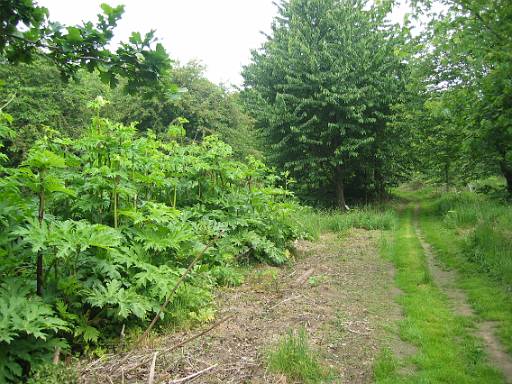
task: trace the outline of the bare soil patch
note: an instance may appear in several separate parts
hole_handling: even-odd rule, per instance
[[[113,356],[108,362],[96,361],[83,366],[82,383],[122,383],[147,382],[154,351],[158,352],[155,369],[156,382],[171,382],[204,370],[204,373],[193,378],[193,383],[287,383],[286,378],[266,372],[265,352],[287,332],[302,327],[306,329],[313,347],[340,383],[368,383],[373,381],[372,369],[373,363],[382,345],[391,346],[399,352],[409,353],[407,347],[399,339],[395,321],[401,318],[401,310],[394,299],[400,292],[393,287],[394,268],[378,255],[379,231],[352,230],[342,235],[325,234],[316,242],[301,241],[296,243],[297,259],[293,266],[283,268],[261,267],[252,271],[243,286],[219,290],[217,298],[220,319],[229,314],[233,316],[203,336],[171,352],[171,347],[211,326],[207,324],[190,332],[182,331],[157,339],[124,359],[125,373],[114,367],[124,356]]]

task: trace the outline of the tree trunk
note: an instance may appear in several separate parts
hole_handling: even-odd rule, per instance
[[[506,181],[508,194],[512,197],[512,166],[508,165],[506,161],[501,161],[500,164],[501,171]]]
[[[384,177],[380,169],[376,169],[375,171],[374,169],[374,175],[373,179],[375,184],[375,191],[377,200],[380,202],[384,201],[386,194],[385,182]]]
[[[344,192],[344,175],[342,167],[338,165],[336,168],[335,173],[336,198],[338,207],[340,210],[344,211],[347,209]]]

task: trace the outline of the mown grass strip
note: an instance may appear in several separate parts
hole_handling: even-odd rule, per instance
[[[491,276],[483,273],[477,264],[464,257],[464,241],[457,233],[456,229],[452,229],[445,227],[438,217],[431,215],[423,214],[420,218],[420,225],[427,240],[436,250],[437,256],[444,265],[458,271],[457,285],[466,292],[470,304],[480,318],[491,321],[496,321],[497,334],[507,351],[512,354],[512,295],[510,291],[510,287],[498,281]]]
[[[377,383],[490,383],[495,384],[504,382],[502,375],[489,365],[480,341],[471,335],[472,320],[458,316],[451,310],[446,297],[432,279],[419,241],[414,232],[412,221],[412,209],[408,208],[399,218],[399,229],[393,233],[393,238],[383,246],[383,255],[394,263],[396,270],[396,284],[404,294],[398,299],[404,310],[405,317],[400,323],[400,338],[418,347],[418,353],[400,362],[387,351],[382,353],[375,365],[375,378]],[[401,373],[400,367],[412,363],[416,369]]]

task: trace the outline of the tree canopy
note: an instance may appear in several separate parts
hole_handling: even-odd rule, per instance
[[[397,120],[406,124],[416,138],[416,148],[425,155],[420,157],[421,171],[449,184],[471,181],[478,177],[500,174],[505,178],[510,195],[512,191],[512,89],[511,85],[512,71],[511,59],[512,51],[512,4],[507,1],[462,0],[458,1],[440,1],[446,11],[434,15],[427,26],[423,35],[410,43],[416,45],[416,55],[410,59],[409,67],[412,74],[410,86],[411,91],[409,100],[402,105],[402,112],[397,114]],[[424,1],[417,4],[417,12],[432,11],[432,3]]]
[[[89,72],[98,71],[103,82],[113,87],[117,85],[121,76],[127,79],[127,89],[132,92],[142,85],[152,84],[156,85],[164,72],[169,68],[170,60],[163,46],[156,42],[155,31],[151,31],[144,36],[137,32],[133,32],[128,42],[120,44],[114,53],[107,48],[114,35],[114,30],[124,11],[123,5],[112,7],[106,4],[101,5],[102,13],[98,14],[98,19],[96,23],[88,21],[82,25],[66,26],[50,20],[48,8],[39,6],[34,0],[7,0],[0,3],[0,56],[10,63],[31,63],[38,56],[43,57],[56,65],[64,78],[74,77],[80,68],[86,68]]]

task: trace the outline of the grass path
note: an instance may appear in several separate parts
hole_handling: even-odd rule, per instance
[[[445,268],[457,271],[456,283],[459,288],[463,289],[467,296],[469,302],[479,318],[492,323],[496,334],[507,351],[512,357],[512,297],[510,285],[505,284],[490,276],[483,271],[481,266],[470,260],[464,252],[464,240],[455,228],[447,228],[438,217],[430,213],[428,204],[423,203],[420,225],[426,239],[435,249],[437,258]]]
[[[405,359],[399,359],[392,354],[384,352],[375,367],[376,381],[380,383],[480,383],[496,384],[505,382],[504,375],[493,366],[483,340],[476,335],[477,323],[463,293],[450,285],[453,279],[443,271],[436,267],[433,256],[427,243],[419,237],[413,207],[410,206],[401,213],[398,229],[383,247],[383,254],[394,263],[397,270],[396,283],[404,294],[397,299],[404,311],[405,317],[400,323],[400,335],[403,340],[411,343],[417,347],[417,353]],[[403,367],[412,364],[416,369],[403,371]]]
[[[429,268],[436,282],[446,295],[455,313],[461,316],[470,317],[476,321],[476,329],[475,333],[482,341],[491,364],[498,368],[504,375],[506,383],[512,383],[512,357],[508,355],[504,347],[499,339],[496,335],[496,327],[495,322],[479,318],[474,310],[469,303],[468,294],[458,287],[457,282],[461,279],[456,271],[445,269],[439,261],[433,248],[425,239],[419,224],[419,217],[420,205],[418,204],[415,209],[414,222],[415,230],[427,259]]]

